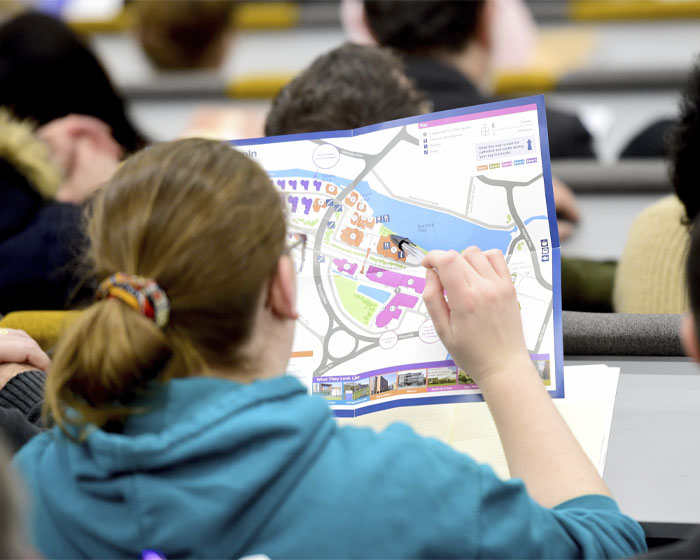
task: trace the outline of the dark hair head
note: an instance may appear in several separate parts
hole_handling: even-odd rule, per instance
[[[680,115],[678,123],[672,136],[670,157],[671,161],[671,177],[672,183],[678,197],[685,206],[687,223],[692,223],[700,212],[700,168],[698,164],[698,155],[700,151],[700,59],[697,60],[684,87],[680,108]]]
[[[266,136],[307,132],[352,129],[380,122],[421,114],[428,109],[427,99],[416,90],[412,82],[405,76],[401,61],[390,52],[379,47],[359,45],[348,43],[317,58],[311,65],[280,91],[274,101],[266,119],[265,132]]]
[[[106,72],[92,52],[72,30],[57,19],[38,13],[26,12],[4,23],[0,28],[0,105],[9,107],[16,116],[22,119],[30,119],[40,125],[73,113],[94,116],[110,126],[115,140],[130,153],[144,145],[144,139],[135,129],[126,114],[123,101],[111,83]]]
[[[428,54],[435,51],[455,52],[461,50],[474,36],[477,30],[485,0],[453,1],[371,0],[364,0],[365,17],[371,32],[382,46],[391,47],[405,53],[418,54]]]
[[[686,284],[688,292],[690,305],[690,310],[693,316],[693,320],[700,337],[700,217],[697,217],[692,223],[690,230],[690,242],[686,267]]]
[[[62,428],[69,424],[104,426],[135,412],[129,405],[133,397],[143,392],[154,378],[161,381],[205,373],[208,368],[250,368],[245,344],[249,340],[263,290],[285,248],[285,219],[279,196],[266,173],[255,162],[221,141],[189,139],[152,146],[128,158],[104,187],[98,191],[89,212],[90,255],[98,282],[118,272],[152,278],[165,292],[170,303],[170,320],[163,328],[119,300],[100,299],[81,314],[59,340],[46,388],[45,406],[50,415]]]

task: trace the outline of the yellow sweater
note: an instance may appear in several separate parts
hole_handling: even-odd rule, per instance
[[[614,311],[626,313],[684,313],[688,306],[688,299],[685,287],[685,265],[688,251],[689,235],[687,227],[680,222],[685,215],[684,207],[674,194],[663,198],[644,210],[635,220],[629,232],[627,242],[617,268],[613,297]]]

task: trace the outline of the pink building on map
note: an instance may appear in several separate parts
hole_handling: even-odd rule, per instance
[[[400,293],[395,295],[384,309],[377,315],[376,322],[377,327],[383,327],[389,324],[391,320],[400,318],[402,312],[402,308],[414,308],[420,298],[407,294]]]
[[[369,279],[378,283],[395,288],[402,287],[412,289],[415,293],[422,294],[425,286],[425,279],[423,278],[406,275],[401,273],[384,269],[374,266],[370,266],[366,274]]]

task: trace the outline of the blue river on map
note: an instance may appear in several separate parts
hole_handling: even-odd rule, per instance
[[[362,285],[357,286],[357,291],[372,298],[381,303],[385,303],[389,299],[392,294],[383,290],[374,288],[368,286]]]
[[[484,249],[497,248],[505,253],[517,229],[505,230],[489,229],[448,214],[392,199],[371,189],[365,180],[356,185],[356,189],[372,208],[375,217],[389,215],[388,221],[381,224],[398,235],[408,238],[417,245],[427,251],[435,249],[454,249],[460,251],[471,245],[476,245]],[[332,182],[342,187],[349,185],[352,181],[325,173],[316,173],[300,169],[283,170],[267,172],[273,180],[289,177],[301,177]],[[535,219],[546,218],[546,216],[537,216],[528,219],[527,223]],[[305,190],[297,189],[296,194],[303,194]],[[311,187],[308,192],[313,195],[316,190]]]

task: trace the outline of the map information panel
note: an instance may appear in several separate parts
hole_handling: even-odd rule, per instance
[[[553,397],[564,397],[561,324],[560,251],[553,197],[543,97],[538,96],[418,116],[349,131],[293,135],[233,142],[267,171],[287,206],[290,231],[306,233],[308,240],[304,267],[298,277],[299,320],[288,372],[300,378],[312,392],[326,398],[339,416],[353,416],[393,406],[484,400],[468,372],[457,368],[438,338],[422,298],[426,275],[420,262],[423,255],[433,249],[499,248],[505,255],[518,296],[527,347],[543,381]]]

